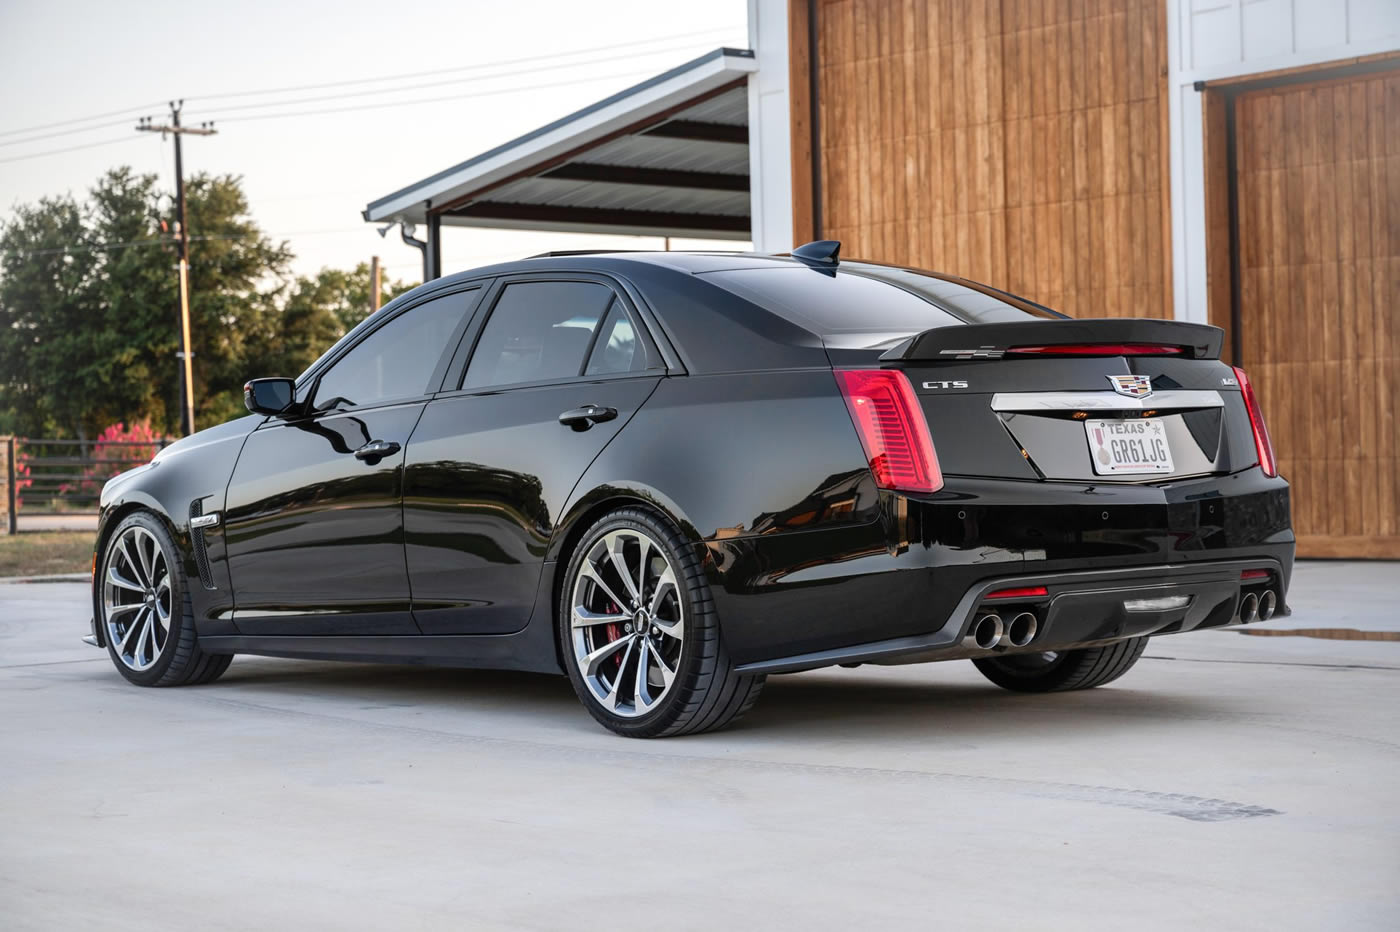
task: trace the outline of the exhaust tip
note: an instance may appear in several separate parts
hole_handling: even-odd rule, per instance
[[[1248,623],[1255,621],[1258,617],[1259,603],[1258,597],[1252,593],[1248,593],[1243,597],[1240,607],[1240,617],[1243,622]]]
[[[1028,645],[1035,637],[1038,627],[1037,617],[1032,612],[1023,612],[1014,616],[1006,626],[1005,631],[1005,640],[1011,647],[1022,647]]]
[[[1277,597],[1275,592],[1271,590],[1267,590],[1260,596],[1258,608],[1258,615],[1260,620],[1267,621],[1274,615],[1277,605]]]
[[[978,619],[973,625],[969,635],[965,642],[980,649],[991,649],[1001,640],[1003,633],[1003,624],[1001,619],[998,615],[989,613]]]

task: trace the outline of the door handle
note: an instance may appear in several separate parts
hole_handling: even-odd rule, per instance
[[[366,444],[354,452],[354,456],[358,459],[366,461],[377,461],[382,458],[397,452],[400,448],[399,444],[391,441],[375,440]]]
[[[618,413],[615,408],[590,404],[568,410],[560,414],[558,418],[560,424],[569,426],[576,431],[583,431],[589,429],[593,423],[605,422],[616,418]]]

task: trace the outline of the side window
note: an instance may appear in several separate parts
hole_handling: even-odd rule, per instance
[[[583,373],[585,357],[593,344],[593,337],[615,296],[610,288],[594,282],[540,281],[511,283],[505,287],[478,340],[463,381],[463,388],[478,388],[575,377]]]
[[[430,391],[429,382],[443,353],[451,349],[449,341],[475,297],[475,290],[447,295],[414,307],[377,329],[337,361],[322,375],[316,391],[315,408],[322,409],[335,406],[364,406],[397,399],[418,397]]]
[[[585,371],[586,375],[596,375],[634,371],[645,367],[645,358],[631,320],[627,315],[620,302],[614,299],[601,328]]]

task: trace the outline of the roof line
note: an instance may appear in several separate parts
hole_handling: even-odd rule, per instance
[[[366,221],[375,209],[419,189],[442,180],[564,126],[709,62],[727,57],[754,58],[753,50],[721,47],[674,68],[634,85],[505,143],[370,202],[362,213]]]

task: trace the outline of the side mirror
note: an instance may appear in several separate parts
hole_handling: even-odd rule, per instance
[[[263,378],[250,380],[244,387],[244,398],[246,407],[253,413],[268,415],[280,415],[287,412],[292,407],[295,393],[295,381],[287,378]]]

